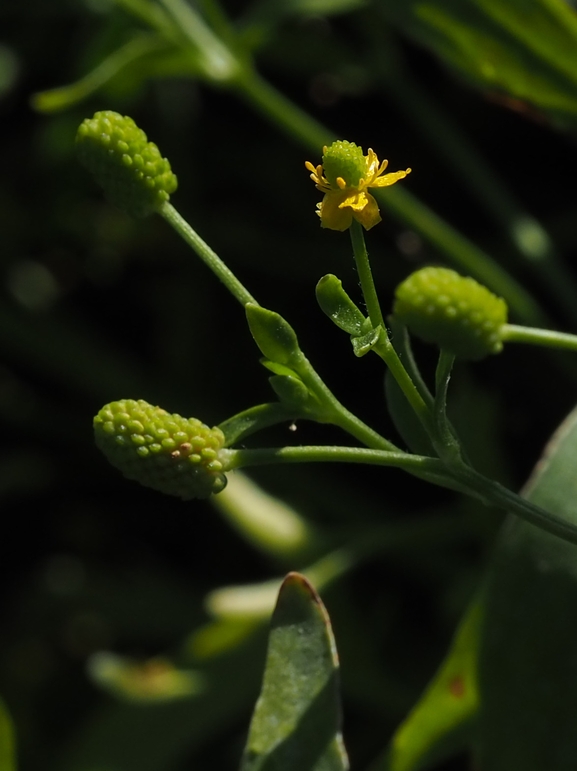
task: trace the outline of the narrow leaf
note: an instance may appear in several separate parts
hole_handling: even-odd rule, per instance
[[[465,747],[470,738],[472,723],[478,707],[477,666],[480,627],[482,611],[479,599],[475,599],[463,619],[446,658],[420,700],[394,735],[386,763],[387,771],[419,771]]]
[[[540,109],[574,121],[577,116],[577,15],[570,5],[562,0],[444,0],[379,0],[382,10],[406,32],[429,48],[480,87],[502,93]]]
[[[32,107],[40,112],[49,113],[66,109],[83,100],[100,89],[116,77],[128,67],[154,54],[166,53],[170,50],[166,42],[156,35],[150,34],[140,34],[135,36],[101,62],[96,68],[79,80],[69,85],[34,94],[31,99]]]
[[[348,764],[340,733],[340,711],[338,691],[338,661],[329,619],[321,600],[305,577],[296,573],[290,573],[283,582],[271,623],[268,652],[262,690],[256,705],[241,766],[242,771],[346,771]]]
[[[289,366],[297,361],[301,354],[296,335],[293,329],[280,314],[257,305],[249,303],[246,307],[246,314],[251,333],[262,353],[272,362],[282,365]]]

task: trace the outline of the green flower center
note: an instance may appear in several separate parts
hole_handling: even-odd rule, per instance
[[[343,178],[348,186],[355,187],[366,174],[367,168],[367,162],[361,147],[345,140],[338,140],[328,147],[323,155],[322,162],[325,175],[331,186],[337,188],[337,177]]]

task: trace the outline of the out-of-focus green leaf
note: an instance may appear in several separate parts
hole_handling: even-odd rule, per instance
[[[379,0],[381,8],[401,28],[481,87],[506,94],[542,110],[574,120],[577,115],[577,13],[563,0]]]
[[[120,79],[124,79],[124,86],[129,86],[129,90],[134,90],[151,77],[184,75],[195,76],[200,72],[193,52],[175,48],[156,34],[140,33],[111,54],[89,73],[79,80],[71,84],[32,95],[31,104],[37,111],[48,113],[55,112],[69,108],[104,87],[111,85]]]
[[[74,741],[64,747],[63,756],[54,766],[58,771],[76,771],[94,769],[105,771],[165,771],[169,768],[175,768],[188,756],[209,741],[225,727],[237,723],[248,713],[258,681],[264,655],[265,635],[255,630],[243,642],[230,649],[201,662],[192,657],[182,663],[194,667],[204,679],[206,687],[202,695],[161,703],[137,704],[124,702],[106,703],[96,710],[75,734]]]
[[[389,771],[418,771],[463,748],[470,738],[472,723],[478,707],[477,664],[480,628],[482,613],[480,600],[474,599],[456,634],[448,655],[420,700],[394,735],[384,766]]]
[[[168,702],[192,696],[202,692],[204,685],[203,679],[194,670],[178,668],[167,658],[157,657],[140,661],[108,651],[99,651],[91,656],[87,664],[88,673],[95,685],[122,701],[146,705],[155,703]]]
[[[480,657],[479,767],[499,771],[571,771],[577,767],[577,733],[574,728],[577,711],[577,631],[575,611],[577,604],[577,547],[512,516],[504,526],[487,583]],[[526,498],[573,523],[577,522],[577,410],[574,410],[554,435],[526,488]]]
[[[3,702],[0,699],[0,771],[15,771],[16,767],[14,731],[11,718]]]
[[[256,706],[240,771],[346,771],[348,764],[340,733],[340,711],[338,689],[338,661],[329,619],[321,600],[303,575],[291,572],[283,583],[272,619],[266,666],[261,694]]]

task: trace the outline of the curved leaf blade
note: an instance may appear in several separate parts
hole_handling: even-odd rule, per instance
[[[577,13],[563,0],[392,0],[385,3],[381,1],[382,9],[407,33],[429,48],[480,87],[505,94],[563,118],[574,120],[577,116]]]
[[[328,615],[319,597],[305,577],[297,573],[290,573],[281,586],[275,610],[272,617],[266,665],[261,694],[256,705],[241,766],[242,771],[347,771],[348,763],[340,732],[340,708],[338,690],[338,658]]]

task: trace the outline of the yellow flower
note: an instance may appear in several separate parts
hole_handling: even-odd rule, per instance
[[[322,227],[340,231],[348,230],[354,217],[367,231],[379,222],[381,218],[377,202],[367,189],[373,187],[378,188],[392,185],[409,174],[412,169],[384,174],[388,164],[387,159],[380,163],[375,152],[370,147],[365,157],[361,147],[342,139],[323,149],[323,163],[316,167],[307,160],[306,165],[317,188],[324,193],[324,198],[317,206],[317,213],[321,220]]]

